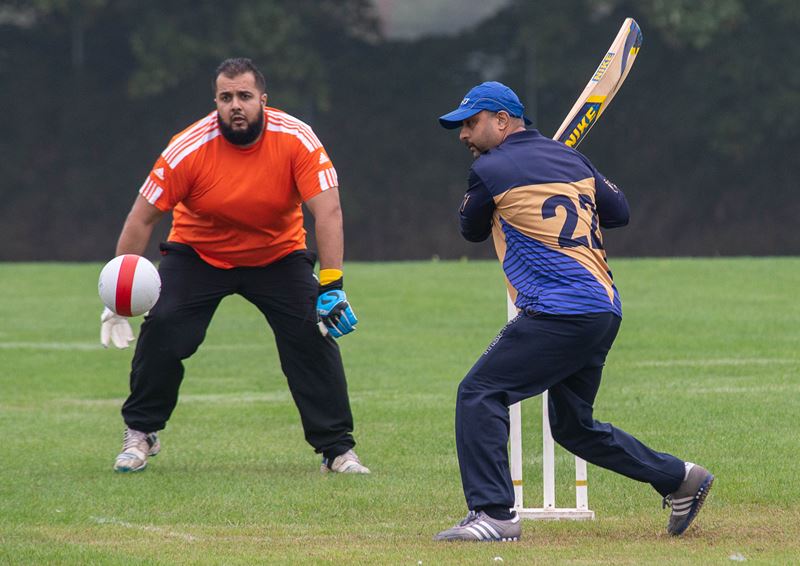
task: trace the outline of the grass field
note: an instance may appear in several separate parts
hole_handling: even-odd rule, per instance
[[[800,310],[796,296],[800,281],[800,258],[617,260],[612,265],[623,300],[625,320],[607,365],[595,416],[627,430],[654,447],[703,464],[717,475],[716,485],[696,524],[680,539],[667,537],[661,499],[651,488],[589,465],[589,500],[598,518],[592,522],[526,522],[519,544],[433,543],[432,535],[461,519],[465,513],[452,432],[456,384],[505,321],[504,287],[496,262],[429,262],[347,265],[347,291],[360,320],[358,331],[342,340],[361,458],[374,471],[369,477],[321,476],[318,457],[304,442],[298,416],[279,368],[272,338],[256,310],[237,297],[224,301],[199,352],[188,363],[180,403],[162,437],[163,451],[142,474],[120,475],[110,471],[124,429],[118,411],[126,393],[131,351],[103,350],[98,343],[100,305],[95,290],[99,264],[0,264],[0,564],[498,564],[595,564],[788,564],[800,562],[800,481],[798,475],[800,396]],[[529,506],[540,498],[539,402],[524,404],[526,486]],[[571,456],[557,452],[559,503],[570,504]]]

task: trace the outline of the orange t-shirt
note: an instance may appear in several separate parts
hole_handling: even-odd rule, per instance
[[[294,251],[306,248],[301,204],[326,190],[338,186],[337,174],[320,141],[307,124],[279,110],[267,107],[265,111],[265,128],[261,139],[253,147],[241,148],[228,142],[221,134],[215,111],[173,137],[158,159],[138,193],[162,211],[172,210],[173,221],[168,240],[189,245],[208,263],[219,268],[268,265]]]

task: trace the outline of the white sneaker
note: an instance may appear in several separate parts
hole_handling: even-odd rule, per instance
[[[362,464],[354,451],[351,449],[346,452],[338,456],[331,462],[326,458],[323,458],[320,470],[323,473],[333,472],[351,474],[369,474],[370,470]]]
[[[122,451],[116,458],[114,466],[114,470],[118,472],[134,472],[142,470],[146,467],[148,456],[154,456],[158,454],[160,450],[160,443],[156,432],[146,433],[129,428],[125,429]]]

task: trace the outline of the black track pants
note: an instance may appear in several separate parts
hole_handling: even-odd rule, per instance
[[[493,506],[513,507],[514,495],[508,461],[509,405],[549,390],[549,418],[554,439],[572,453],[591,463],[611,470],[636,480],[649,483],[664,496],[677,489],[684,477],[684,462],[671,455],[654,451],[627,433],[609,424],[593,420],[593,404],[600,384],[603,365],[618,331],[620,319],[611,312],[569,316],[523,313],[510,322],[468,373],[459,386],[456,409],[456,440],[463,487],[469,509],[477,509]]]
[[[146,433],[163,429],[177,403],[179,388],[184,375],[183,360],[191,356],[204,340],[209,323],[222,298],[234,294],[241,295],[261,311],[273,330],[282,368],[300,415],[306,439],[317,452],[329,457],[337,456],[356,445],[352,436],[353,422],[340,352],[334,338],[321,336],[317,326],[316,303],[318,284],[313,275],[314,256],[307,251],[295,252],[268,266],[221,269],[206,264],[189,246],[166,242],[162,247],[163,257],[159,266],[162,283],[161,298],[143,322],[133,359],[130,380],[131,393],[122,408],[123,419],[129,427]]]

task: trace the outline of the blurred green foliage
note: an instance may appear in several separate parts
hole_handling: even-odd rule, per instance
[[[644,31],[644,44],[633,71],[609,110],[580,149],[627,193],[634,212],[631,227],[606,235],[611,255],[793,254],[800,248],[800,236],[788,229],[800,204],[790,164],[800,142],[800,75],[794,67],[800,56],[800,5],[790,0],[641,0],[511,1],[503,10],[467,30],[408,41],[386,39],[375,9],[370,0],[236,0],[222,4],[208,0],[34,0],[0,2],[0,102],[6,111],[1,135],[0,236],[4,242],[0,259],[100,259],[111,255],[122,221],[148,169],[171,136],[212,109],[211,83],[215,66],[228,56],[251,56],[266,74],[270,103],[311,123],[333,158],[339,172],[346,218],[347,254],[350,259],[394,259],[492,255],[492,246],[467,244],[458,236],[455,219],[470,159],[453,134],[440,129],[435,118],[455,106],[469,87],[482,80],[499,79],[516,89],[544,134],[552,134],[596,67],[625,16],[635,17]]]

